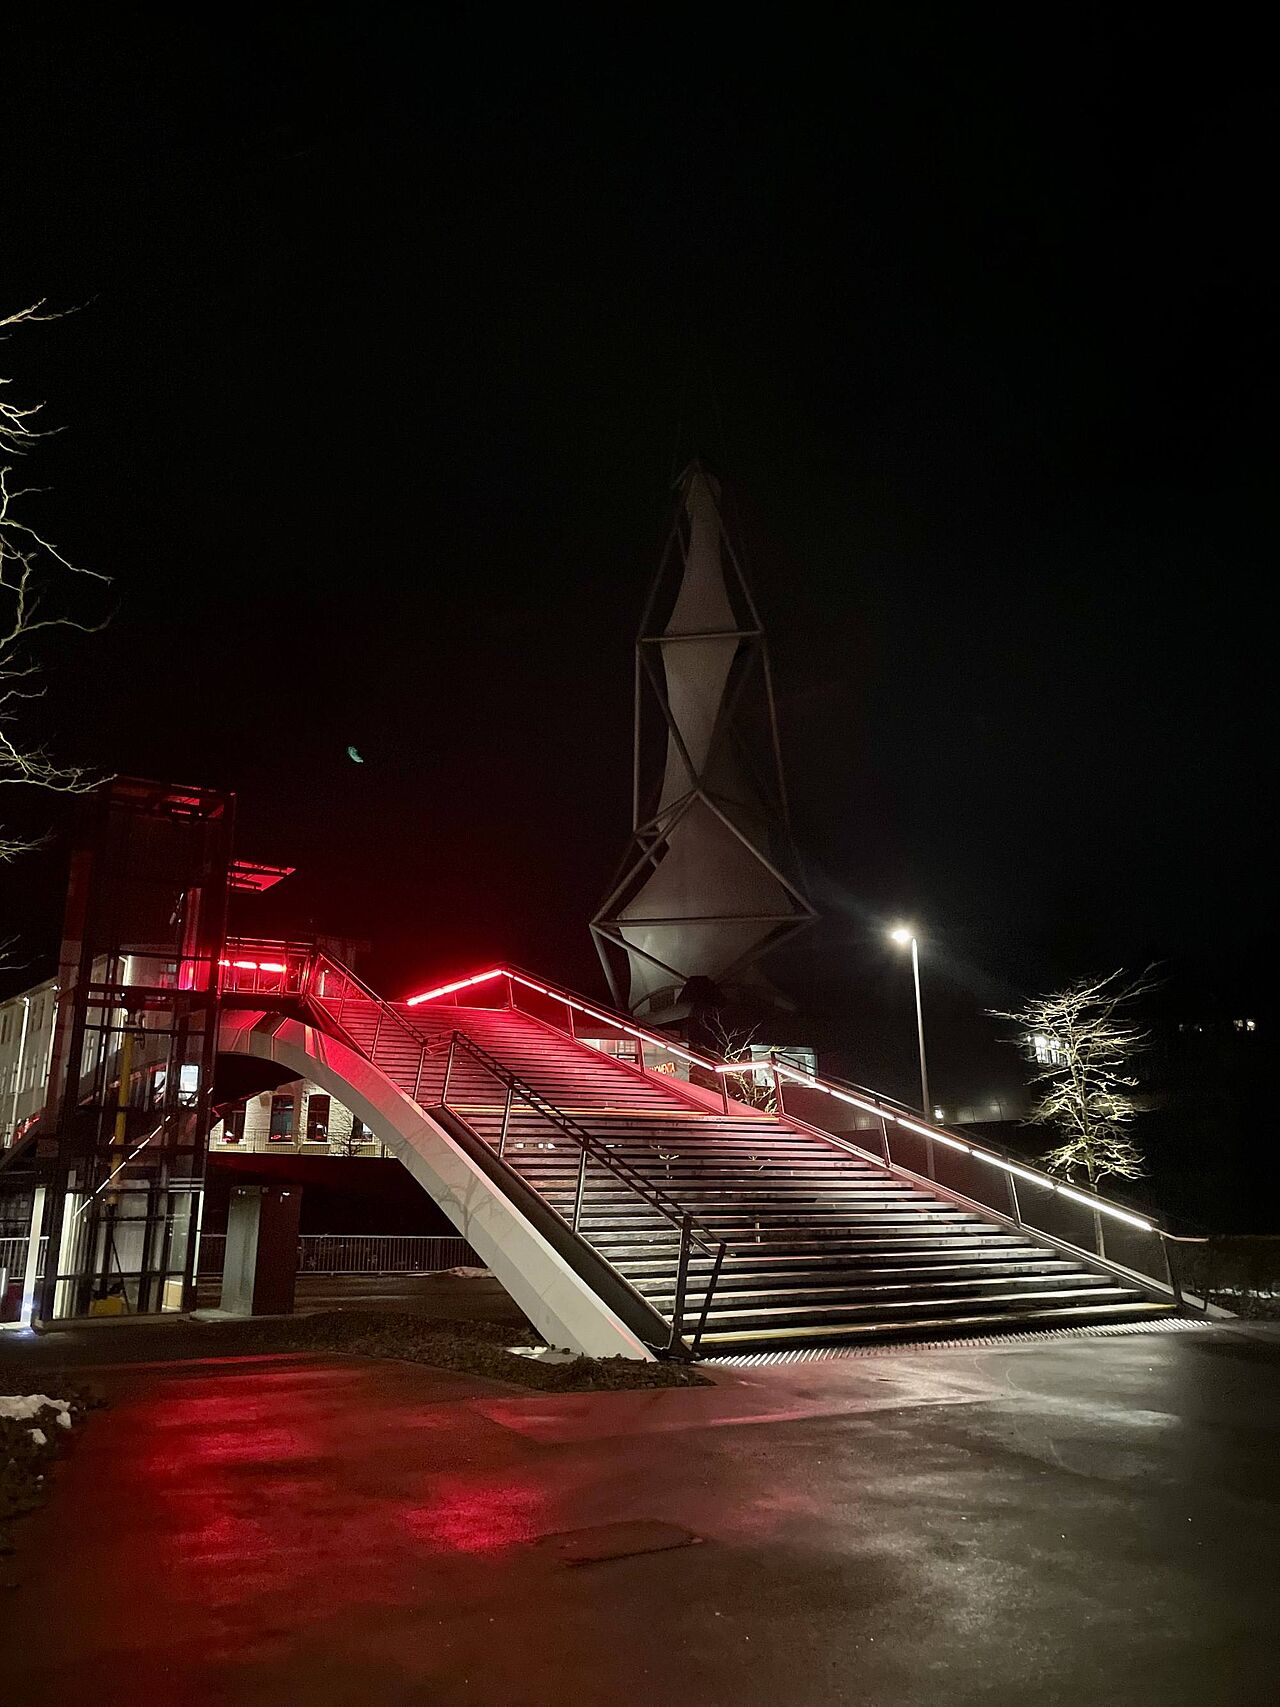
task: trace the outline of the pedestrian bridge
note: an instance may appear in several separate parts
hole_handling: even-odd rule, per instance
[[[351,1108],[433,1199],[550,1343],[597,1356],[719,1355],[1151,1319],[1181,1306],[1163,1232],[1153,1217],[1050,1177],[1019,1159],[924,1120],[889,1098],[772,1061],[767,1109],[754,1082],[762,1067],[701,1055],[602,1006],[513,967],[488,967],[402,1002],[386,1001],[328,955],[272,958],[241,949],[230,951],[219,1051],[310,1079]]]

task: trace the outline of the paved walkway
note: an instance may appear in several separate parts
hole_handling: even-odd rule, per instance
[[[1185,1333],[890,1355],[762,1371],[720,1371],[714,1389],[539,1397],[410,1365],[279,1357],[132,1366],[101,1376],[114,1394],[59,1470],[52,1500],[20,1532],[21,1588],[0,1591],[0,1701],[298,1707],[889,1707],[1077,1707],[1247,1707],[1275,1701],[1275,1572],[1280,1531],[1280,1336],[1231,1326]],[[545,1536],[637,1520],[681,1526],[701,1538],[697,1545],[572,1566]]]

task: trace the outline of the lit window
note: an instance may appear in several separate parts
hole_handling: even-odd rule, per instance
[[[246,1108],[244,1102],[226,1110],[223,1116],[222,1127],[222,1138],[224,1143],[237,1144],[243,1140],[246,1120]]]
[[[1057,1039],[1046,1035],[1036,1034],[1028,1039],[1034,1059],[1037,1064],[1049,1066],[1059,1066],[1065,1064],[1066,1057],[1065,1052]]]
[[[331,1106],[331,1100],[328,1095],[314,1094],[308,1097],[305,1136],[306,1142],[322,1142],[327,1141],[329,1129]]]
[[[773,1083],[773,1074],[769,1059],[772,1054],[781,1062],[811,1077],[817,1077],[817,1062],[816,1053],[811,1047],[800,1045],[788,1046],[750,1043],[746,1054],[752,1061],[764,1063],[755,1068],[750,1077],[754,1084],[761,1087],[771,1087]]]

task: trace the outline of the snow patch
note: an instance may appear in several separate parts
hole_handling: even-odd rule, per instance
[[[69,1402],[42,1394],[23,1395],[0,1396],[0,1417],[16,1421],[30,1421],[41,1415],[44,1410],[52,1410],[55,1414],[57,1425],[68,1429],[73,1425]],[[37,1426],[28,1431],[36,1446],[46,1446],[48,1438],[43,1428]]]
[[[41,1394],[0,1396],[0,1417],[21,1421],[35,1418],[45,1407],[58,1413],[59,1422],[65,1427],[71,1426],[70,1404],[66,1401]]]
[[[533,1361],[551,1364],[572,1362],[577,1355],[567,1350],[561,1350],[543,1345],[537,1346],[512,1346],[506,1348],[511,1354],[521,1356]]]

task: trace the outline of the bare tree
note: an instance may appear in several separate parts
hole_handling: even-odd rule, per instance
[[[758,1027],[747,1030],[726,1025],[720,1015],[711,1016],[708,1025],[708,1032],[722,1061],[743,1063],[742,1071],[729,1075],[733,1082],[733,1093],[737,1101],[770,1113],[777,1113],[777,1093],[771,1074],[769,1082],[761,1084],[758,1079],[760,1071],[768,1068],[768,1062],[751,1055],[751,1047],[756,1038]]]
[[[358,1156],[372,1141],[372,1136],[364,1130],[353,1120],[352,1125],[341,1133],[329,1133],[328,1138],[328,1154],[335,1157],[350,1158]]]
[[[1146,1046],[1150,1035],[1129,1018],[1134,1005],[1155,987],[1148,974],[1130,982],[1120,970],[1101,980],[1080,979],[1061,991],[1036,998],[1016,1013],[990,1009],[994,1016],[1015,1022],[1021,1030],[1016,1041],[1038,1070],[1031,1079],[1038,1092],[1028,1123],[1050,1127],[1062,1140],[1043,1157],[1048,1169],[1070,1178],[1082,1173],[1094,1188],[1107,1175],[1136,1179],[1145,1172],[1143,1155],[1127,1132],[1138,1110],[1131,1093],[1138,1080],[1124,1070]]]
[[[0,785],[27,785],[62,792],[84,792],[94,781],[81,766],[59,764],[42,745],[23,736],[23,712],[28,703],[40,697],[38,650],[51,631],[72,629],[91,633],[103,624],[82,622],[57,603],[60,585],[68,575],[105,583],[107,576],[77,566],[27,521],[21,500],[32,498],[40,488],[14,484],[14,468],[6,459],[28,455],[49,432],[35,425],[44,404],[21,405],[0,392],[0,501]],[[0,337],[7,337],[14,328],[59,318],[39,302],[0,318]],[[9,860],[37,844],[0,831],[0,862]],[[10,379],[0,378],[0,388],[11,383]]]

